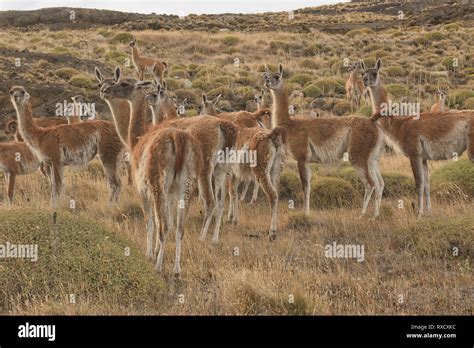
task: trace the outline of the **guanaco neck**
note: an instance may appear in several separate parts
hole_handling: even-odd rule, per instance
[[[116,126],[117,133],[122,143],[128,146],[129,144],[128,134],[130,122],[130,113],[129,111],[130,107],[128,101],[119,99],[104,99],[108,105],[112,115],[114,122]],[[125,112],[127,110],[128,114]]]
[[[273,98],[272,115],[272,127],[283,126],[287,125],[290,121],[289,110],[289,104],[288,95],[286,87],[282,83],[282,86],[278,89],[271,89],[271,93]]]
[[[30,102],[19,104],[15,103],[14,106],[17,113],[18,125],[18,129],[23,139],[30,139],[32,135],[38,132],[39,128],[35,125],[32,113],[32,107]]]
[[[375,119],[380,127],[386,132],[395,135],[399,133],[397,131],[402,124],[408,118],[404,117],[384,116],[380,114],[382,108],[382,104],[388,104],[388,96],[387,92],[385,88],[379,78],[377,84],[369,87],[369,92],[372,104],[373,115],[378,115]]]
[[[135,46],[136,47],[132,47],[132,59],[134,63],[140,60],[139,52],[137,47]]]
[[[442,112],[446,111],[445,110],[445,100],[446,98],[440,95],[439,98],[438,104],[439,106],[439,110]]]
[[[381,110],[381,104],[386,103],[384,104],[388,104],[388,97],[387,92],[385,88],[379,79],[376,85],[371,86],[370,85],[369,90],[372,106],[372,110],[373,114],[375,114]]]
[[[74,103],[73,106],[73,113],[67,117],[68,125],[75,124],[82,122],[81,117],[80,119],[81,113],[81,104],[79,103]]]
[[[166,117],[166,119],[171,119],[178,118],[178,114],[176,110],[169,97],[166,97],[166,98],[162,104],[162,108],[164,117]]]
[[[129,144],[130,149],[134,150],[133,149],[138,142],[139,138],[145,133],[146,129],[146,108],[145,97],[143,93],[141,95],[137,96],[131,101],[129,101],[130,107],[130,122],[128,138]]]

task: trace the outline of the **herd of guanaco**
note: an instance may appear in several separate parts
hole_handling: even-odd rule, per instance
[[[385,142],[410,159],[418,195],[418,214],[431,210],[428,160],[448,159],[455,153],[460,155],[467,149],[469,159],[474,162],[474,111],[445,111],[447,88],[438,88],[439,99],[429,113],[413,116],[395,117],[381,112],[384,103],[388,103],[388,95],[380,78],[381,60],[377,60],[374,67],[368,69],[362,61],[349,65],[349,77],[346,84],[347,101],[359,108],[362,98],[369,95],[372,106],[372,117],[312,117],[289,114],[289,94],[285,84],[282,64],[272,73],[265,64],[264,85],[270,92],[273,102],[270,109],[265,106],[264,90],[255,94],[257,111],[220,112],[216,109],[221,95],[211,100],[203,93],[199,117],[181,117],[175,100],[169,94],[164,76],[167,66],[165,62],[140,55],[135,38],[130,44],[132,59],[138,78],[124,77],[118,66],[111,77],[107,77],[96,67],[95,74],[99,83],[99,96],[108,104],[113,120],[82,120],[81,115],[72,114],[67,117],[34,118],[29,92],[21,85],[10,88],[10,97],[18,118],[7,123],[5,132],[14,134],[16,141],[0,143],[0,170],[5,171],[6,199],[12,205],[16,176],[29,174],[39,169],[51,184],[51,207],[56,210],[64,185],[64,166],[85,167],[97,154],[103,165],[110,191],[110,204],[118,202],[121,186],[119,171],[124,161],[129,161],[130,176],[141,200],[147,231],[147,257],[156,260],[155,269],[162,272],[166,237],[174,230],[176,238],[176,247],[174,273],[180,275],[180,257],[186,219],[196,188],[203,205],[203,221],[199,239],[204,240],[214,220],[212,243],[218,243],[226,195],[230,197],[228,221],[238,224],[239,202],[244,200],[250,183],[254,181],[253,204],[261,188],[267,198],[271,211],[269,234],[271,239],[276,238],[279,178],[285,159],[292,158],[296,161],[304,195],[304,212],[310,213],[311,163],[331,163],[347,157],[365,188],[361,212],[365,216],[371,198],[375,191],[374,219],[379,215],[384,183],[378,164]],[[237,160],[222,159],[222,154],[237,153]],[[73,103],[84,103],[82,96],[73,96]],[[147,122],[147,111],[152,113],[152,123]],[[151,74],[152,80],[143,80],[146,74]],[[254,154],[254,161],[248,161],[249,154]],[[241,183],[244,189],[239,193]]]

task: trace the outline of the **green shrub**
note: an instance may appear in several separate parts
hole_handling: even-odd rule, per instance
[[[231,35],[227,36],[222,39],[222,43],[227,46],[236,46],[240,41],[240,39],[239,38],[235,36],[229,36]]]
[[[125,53],[121,51],[117,50],[109,50],[105,55],[105,59],[110,62],[114,64],[116,64],[123,65],[127,58],[128,60],[129,58],[129,56]]]
[[[4,315],[13,308],[27,308],[33,304],[55,303],[62,304],[67,302],[70,294],[75,294],[78,305],[90,301],[96,305],[101,303],[109,307],[116,306],[124,308],[146,309],[161,298],[164,287],[153,268],[153,264],[147,261],[143,252],[121,234],[109,230],[94,221],[64,212],[58,212],[56,225],[52,225],[50,212],[43,210],[16,210],[0,211],[0,240],[16,244],[32,244],[38,246],[38,258],[35,263],[28,260],[9,260],[1,262],[0,282],[2,286],[1,302],[3,305],[1,310]]]
[[[314,224],[314,220],[303,212],[297,212],[295,213],[289,214],[288,219],[287,229],[290,229],[296,231],[310,231],[312,227]]]
[[[200,93],[199,95],[194,91],[190,89],[179,89],[174,92],[178,100],[184,100],[186,97],[188,103],[196,105],[200,102]]]
[[[311,195],[311,205],[313,208],[320,209],[334,208],[349,207],[360,202],[361,197],[358,191],[348,182],[342,179],[334,177],[316,177],[312,180]]]
[[[306,86],[303,90],[304,95],[307,97],[314,98],[318,98],[323,96],[323,93],[321,89],[317,86],[313,84]]]
[[[459,58],[457,57],[450,56],[443,59],[442,63],[445,68],[446,66],[446,69],[453,71],[459,68]]]
[[[433,172],[431,178],[433,185],[441,183],[451,183],[457,185],[470,199],[474,199],[474,166],[469,160],[465,159],[461,159],[450,163]]]
[[[433,31],[424,34],[425,39],[426,39],[429,41],[438,41],[444,39],[444,34],[440,33],[442,32]]]
[[[362,28],[364,29],[354,29],[349,31],[345,33],[345,36],[347,36],[351,38],[353,38],[357,36],[359,37],[360,36],[365,37],[363,36],[374,34],[374,32],[372,29],[366,28]]]
[[[68,80],[75,75],[77,75],[81,73],[77,70],[73,68],[68,67],[64,67],[64,68],[57,69],[55,72],[55,75],[63,79]]]
[[[79,87],[81,88],[94,89],[97,87],[97,83],[95,78],[90,75],[84,74],[80,74],[73,76],[69,81],[69,83],[73,86]]]
[[[335,94],[341,94],[345,93],[345,89],[344,84],[337,80],[333,79],[321,79],[313,84],[320,88],[324,95],[337,93]]]
[[[297,64],[302,68],[314,70],[322,68],[321,67],[320,63],[312,59],[303,59]]]
[[[454,90],[449,92],[448,99],[448,105],[451,107],[463,107],[466,100],[474,97],[474,91],[466,89],[457,89],[459,90]]]
[[[222,87],[215,88],[211,90],[207,93],[207,96],[212,99],[216,97],[220,94],[221,94],[223,99],[227,99],[228,100],[232,99],[232,92],[230,88],[224,86],[220,86]]]
[[[187,71],[183,69],[176,69],[174,66],[173,70],[170,71],[169,74],[170,77],[174,78],[179,77],[177,78],[188,79],[189,77],[189,75]]]
[[[298,198],[302,197],[302,188],[300,179],[299,175],[296,171],[288,169],[284,169],[281,174],[280,179],[280,186],[279,197],[284,200],[289,200],[298,201]]]
[[[388,84],[387,86],[386,84],[386,89],[391,96],[395,98],[400,98],[405,96],[410,95],[410,91],[406,86],[399,84]]]
[[[426,219],[420,219],[406,226],[395,228],[391,235],[394,240],[394,245],[399,245],[400,249],[406,250],[421,257],[437,257],[446,262],[446,258],[451,258],[458,259],[469,255],[471,248],[472,232],[474,224],[474,220],[473,216],[453,217],[446,216],[442,218]],[[453,255],[453,247],[457,247],[459,254]]]
[[[295,74],[297,75],[293,75],[288,81],[292,83],[297,83],[302,86],[304,86],[304,85],[314,79],[313,78],[311,75],[307,74]]]
[[[470,110],[474,109],[474,97],[470,97],[470,98],[465,99],[463,105],[465,109],[469,109]]]
[[[383,196],[385,197],[400,198],[400,197],[413,196],[415,193],[415,185],[413,177],[410,177],[399,173],[389,172],[381,173],[385,184]]]
[[[246,101],[253,99],[254,95],[254,91],[251,87],[247,86],[238,86],[233,89],[234,100],[240,100],[245,104]]]
[[[449,23],[451,24],[446,24],[441,27],[443,29],[449,31],[457,31],[461,28],[460,27],[457,23]]]
[[[386,68],[385,67],[384,71],[387,76],[394,77],[398,77],[405,76],[406,74],[405,69],[404,69],[400,66],[390,66]]]
[[[359,108],[356,113],[363,116],[368,117],[370,117],[372,114],[372,106],[370,105],[364,105]]]
[[[134,36],[130,33],[125,32],[121,32],[121,33],[116,34],[110,42],[114,44],[119,43],[125,44],[128,43],[133,40]]]

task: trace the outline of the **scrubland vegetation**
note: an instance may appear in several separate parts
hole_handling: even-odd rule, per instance
[[[472,314],[474,203],[474,167],[464,155],[457,161],[431,162],[433,214],[417,218],[412,206],[415,201],[414,183],[408,159],[387,149],[380,160],[385,187],[380,219],[358,219],[363,188],[353,169],[345,162],[331,166],[313,164],[311,217],[302,214],[302,190],[295,163],[287,159],[281,178],[277,241],[269,242],[267,232],[270,211],[262,193],[255,205],[242,203],[240,225],[223,223],[220,244],[200,243],[197,239],[202,220],[201,204],[194,204],[186,226],[182,257],[183,269],[182,279],[173,279],[171,253],[167,256],[164,275],[155,274],[152,263],[145,259],[145,225],[135,189],[125,185],[118,207],[107,207],[107,189],[101,166],[95,161],[82,171],[67,170],[65,201],[54,224],[48,207],[49,185],[39,173],[19,178],[14,207],[0,204],[0,241],[39,244],[39,258],[37,263],[26,260],[1,260],[0,268],[0,314],[279,314]],[[253,94],[262,88],[262,74],[265,62],[275,72],[278,61],[283,63],[295,113],[308,115],[313,110],[326,117],[349,116],[352,109],[345,96],[345,62],[363,59],[370,67],[378,57],[383,59],[382,77],[391,96],[401,101],[418,101],[426,112],[436,100],[436,89],[439,84],[451,85],[447,106],[452,109],[474,109],[474,30],[472,23],[462,21],[428,26],[416,26],[378,30],[359,28],[336,34],[317,31],[302,33],[283,32],[219,32],[134,30],[102,27],[82,30],[38,31],[2,30],[0,37],[0,65],[2,92],[16,84],[25,86],[31,94],[34,109],[37,116],[54,114],[54,104],[79,93],[97,105],[101,118],[110,119],[108,107],[99,97],[93,69],[96,64],[109,73],[119,64],[127,75],[134,74],[128,43],[135,36],[142,54],[164,60],[169,66],[166,79],[169,91],[181,101],[187,98],[186,117],[197,115],[202,92],[212,99],[222,93],[219,109],[223,111],[254,110]],[[326,258],[324,246],[333,242],[365,245],[365,261]],[[1,123],[14,116],[13,108],[6,94],[0,94]],[[348,23],[370,14],[359,13],[351,15],[341,14],[334,17],[335,23]],[[368,99],[354,113],[362,118],[372,114]],[[69,198],[76,201],[75,209],[68,208]],[[11,137],[0,132],[0,140],[7,141]],[[22,64],[15,68],[12,62],[19,57]],[[265,97],[269,106],[272,99],[267,90]]]

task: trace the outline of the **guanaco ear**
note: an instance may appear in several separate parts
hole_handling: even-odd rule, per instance
[[[367,69],[367,68],[364,61],[361,58],[358,63],[359,66],[362,71],[366,71]]]
[[[173,104],[175,108],[178,107],[178,101],[176,97],[173,97],[172,100]]]
[[[206,94],[203,93],[202,96],[202,102],[205,104],[207,102],[207,98]]]
[[[217,105],[218,102],[222,95],[223,94],[220,94],[214,99],[213,104],[213,105]]]
[[[270,70],[266,64],[264,66],[265,72],[266,74],[270,74],[271,73]]]
[[[154,80],[154,86],[157,92],[159,93],[162,88],[161,84],[158,82],[160,81]]]
[[[139,89],[150,89],[154,87],[154,82],[152,81],[146,80],[148,81],[137,81],[135,85],[136,88]]]
[[[283,67],[281,63],[279,63],[278,71],[280,76],[280,78],[283,74]]]
[[[101,82],[103,81],[103,76],[98,67],[95,67],[95,74],[98,81]]]
[[[120,78],[121,74],[121,68],[118,66],[117,66],[114,72],[114,79],[115,83],[116,81],[117,83]]]
[[[163,80],[162,83],[162,88],[164,91],[165,93],[167,90],[167,85],[166,80]]]
[[[182,104],[185,105],[187,105],[187,98],[184,99]]]
[[[16,133],[17,129],[17,121],[15,120],[11,120],[6,124],[5,128],[5,132],[8,134],[12,134]]]
[[[375,64],[375,68],[378,72],[380,70],[381,66],[381,58],[378,58]]]

